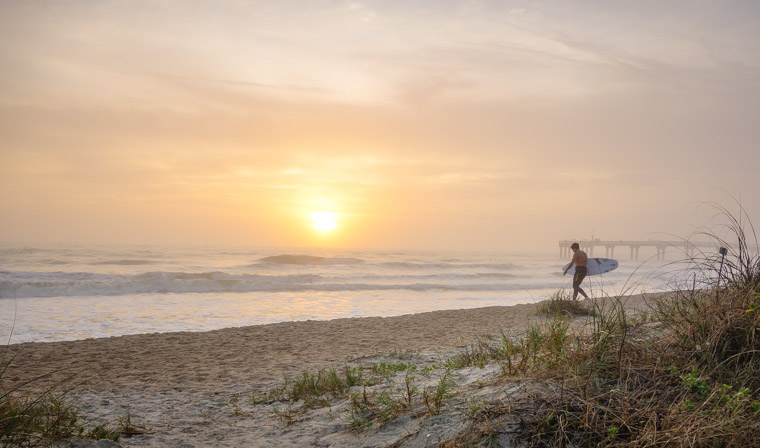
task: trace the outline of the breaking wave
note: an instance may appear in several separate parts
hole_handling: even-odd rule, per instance
[[[190,273],[176,272],[152,272],[134,275],[124,275],[84,273],[3,271],[0,274],[0,298],[56,297],[61,296],[110,296],[158,293],[259,292],[328,291],[399,290],[426,291],[430,290],[455,291],[508,291],[526,288],[537,288],[556,287],[557,282],[534,284],[512,283],[503,275],[479,274],[387,276],[365,276],[350,278],[334,278],[311,274],[287,275],[232,274],[220,272]]]
[[[330,265],[353,264],[363,263],[363,260],[355,258],[331,257],[323,257],[307,255],[289,255],[280,255],[265,257],[259,260],[260,263],[290,264],[303,265]]]
[[[434,263],[412,262],[385,262],[383,263],[379,263],[380,266],[391,268],[404,269],[427,269],[431,268],[448,270],[453,269],[482,269],[507,270],[520,269],[521,266],[511,263],[466,263],[462,264],[454,263]]]
[[[154,264],[156,262],[149,260],[141,260],[126,259],[122,260],[108,260],[90,263],[93,265],[98,266],[98,265],[105,266],[109,265],[120,266],[138,266]]]
[[[320,277],[316,275],[288,275],[272,276],[251,274],[245,275],[236,275],[219,272],[196,273],[152,272],[135,275],[117,275],[86,273],[40,272],[0,272],[0,297],[7,298],[74,296],[104,296],[149,293],[193,293],[218,292],[277,291],[306,286]]]

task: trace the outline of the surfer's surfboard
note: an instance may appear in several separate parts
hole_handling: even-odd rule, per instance
[[[588,258],[587,264],[588,274],[590,276],[603,274],[611,271],[617,268],[618,264],[617,260],[605,258]],[[573,275],[575,274],[575,266],[574,266],[568,270],[567,273]],[[570,263],[568,263],[563,266],[562,271],[566,270]]]

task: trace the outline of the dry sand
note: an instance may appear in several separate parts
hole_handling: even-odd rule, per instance
[[[338,368],[346,364],[361,365],[394,353],[416,353],[420,362],[431,364],[444,359],[458,346],[466,345],[479,336],[504,334],[514,337],[543,319],[536,314],[536,303],[515,306],[432,312],[385,318],[376,317],[282,323],[211,331],[137,335],[66,342],[17,344],[6,347],[3,360],[13,359],[2,379],[6,388],[43,376],[32,384],[36,387],[47,387],[71,377],[64,385],[78,402],[82,413],[93,422],[113,422],[128,411],[133,420],[151,428],[151,434],[122,440],[124,446],[383,446],[411,436],[420,427],[402,427],[397,434],[373,441],[362,435],[346,434],[346,421],[332,414],[314,417],[296,426],[287,426],[271,414],[272,406],[248,408],[244,413],[236,403],[234,413],[230,408],[240,397],[281,384],[285,376],[294,377],[305,369]],[[625,297],[626,307],[631,310],[645,310],[646,306],[643,296]],[[471,383],[481,372],[458,379],[461,384]],[[433,446],[436,437],[427,436],[418,446]]]

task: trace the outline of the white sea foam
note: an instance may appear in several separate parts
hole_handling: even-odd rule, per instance
[[[354,282],[355,278],[326,277],[313,274],[273,275],[243,274],[229,274],[221,272],[192,273],[162,272],[151,272],[134,275],[117,275],[86,273],[46,272],[6,272],[0,272],[0,298],[66,297],[79,296],[103,296],[157,293],[253,292],[306,291],[353,291],[398,290],[424,291],[431,290],[474,291],[508,291],[527,288],[541,289],[561,286],[561,282],[555,281],[527,283],[507,283],[503,282],[516,277],[512,275],[495,273],[461,274],[391,275],[360,276],[366,282]],[[499,282],[478,282],[473,280],[494,280]]]

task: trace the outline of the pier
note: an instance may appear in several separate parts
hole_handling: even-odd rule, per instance
[[[582,250],[586,251],[590,257],[594,257],[594,249],[597,247],[605,247],[605,257],[614,259],[616,247],[628,247],[630,250],[630,260],[639,260],[639,249],[642,247],[652,247],[656,249],[656,254],[657,260],[664,260],[665,256],[665,250],[670,247],[681,249],[686,256],[692,257],[699,248],[708,248],[717,251],[719,246],[716,243],[710,242],[674,241],[652,240],[639,241],[617,240],[608,240],[594,239],[590,240],[559,240],[560,258],[569,258],[571,251],[570,246],[573,242],[577,242]]]

